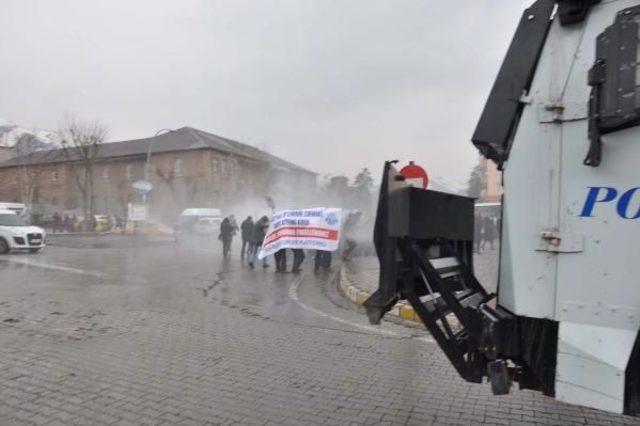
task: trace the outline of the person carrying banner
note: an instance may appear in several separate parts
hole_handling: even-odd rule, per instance
[[[330,271],[331,267],[332,258],[332,254],[330,251],[316,250],[314,266],[314,273],[318,273],[322,269],[326,271]]]
[[[287,262],[287,258],[286,249],[280,249],[274,253],[274,256],[276,268],[275,272],[286,272],[287,266],[286,267]],[[295,256],[294,258],[294,267],[295,265]]]
[[[332,252],[339,249],[341,236],[342,209],[336,208],[316,207],[318,208],[284,210],[273,213],[263,242],[258,254],[258,258],[263,258],[271,254],[277,255],[277,271],[284,271],[282,264],[282,255],[287,248],[292,249],[294,253],[294,261],[293,272],[298,272],[305,257],[304,249],[316,251],[315,270],[330,269]]]
[[[293,265],[292,272],[294,273],[298,273],[302,270],[301,269],[300,267],[303,262],[305,258],[304,250],[302,249],[292,249],[293,253]]]

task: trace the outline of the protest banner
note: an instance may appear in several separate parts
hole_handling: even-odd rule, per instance
[[[340,208],[329,208],[322,207],[307,209],[285,210],[275,212],[271,217],[270,224],[258,257],[261,259],[278,251],[285,248],[296,249],[307,249],[329,251],[334,251],[338,249],[340,238],[340,231],[342,219],[342,212]]]

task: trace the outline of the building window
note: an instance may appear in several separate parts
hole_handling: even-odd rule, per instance
[[[13,177],[13,185],[14,187],[18,187],[20,185],[20,181],[19,176],[16,172]]]
[[[228,172],[228,165],[227,160],[222,160],[220,166],[220,172],[222,175],[226,175]]]
[[[57,182],[59,179],[59,166],[57,165],[53,165],[52,168],[51,175],[51,179],[53,182]]]
[[[176,158],[174,164],[174,176],[178,177],[183,175],[183,166],[184,166],[182,158]]]
[[[110,175],[110,170],[108,165],[104,165],[102,169],[102,179],[107,182],[109,181]]]
[[[211,170],[213,175],[217,175],[219,173],[220,163],[218,158],[213,158],[211,164]]]
[[[133,165],[131,164],[127,164],[125,168],[125,170],[126,176],[128,180],[133,180],[134,176]]]

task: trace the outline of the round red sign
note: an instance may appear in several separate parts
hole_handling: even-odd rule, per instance
[[[400,174],[405,177],[405,182],[409,185],[420,188],[425,189],[427,188],[429,181],[428,175],[426,171],[421,167],[417,165],[411,160],[409,164],[400,170]]]

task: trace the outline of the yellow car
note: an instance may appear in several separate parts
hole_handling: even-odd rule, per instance
[[[110,230],[109,221],[108,216],[99,214],[100,215],[94,215],[95,221],[95,227],[94,231],[97,232],[105,232]]]

